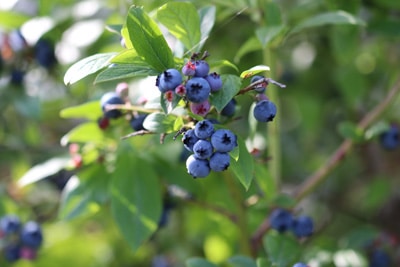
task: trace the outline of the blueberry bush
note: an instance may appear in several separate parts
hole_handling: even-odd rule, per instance
[[[399,73],[400,5],[392,1],[274,1],[270,0],[198,1],[76,1],[70,0],[54,1],[41,0],[0,4],[0,121],[0,179],[0,266],[62,266],[68,263],[76,266],[229,267],[353,267],[397,266],[400,262],[398,215],[400,210],[398,157],[400,152],[398,104],[400,87]]]

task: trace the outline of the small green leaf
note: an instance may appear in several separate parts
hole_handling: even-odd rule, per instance
[[[159,73],[153,68],[145,62],[137,62],[134,64],[115,64],[111,65],[106,69],[98,74],[94,82],[96,84],[103,82],[107,82],[109,81],[126,79],[136,77],[150,76],[154,76]]]
[[[30,19],[30,17],[22,14],[10,11],[5,11],[1,10],[0,13],[1,20],[0,21],[0,26],[2,26],[2,28],[15,29],[19,28],[26,22]]]
[[[129,36],[129,40],[139,55],[144,58],[146,62],[159,72],[161,72],[169,68],[173,68],[175,66],[173,54],[160,30],[155,22],[146,14],[142,8],[136,6],[132,6],[129,11],[125,26]]]
[[[140,58],[136,50],[134,49],[128,49],[121,52],[111,59],[112,64],[113,63],[122,64],[132,64],[138,61],[142,61],[143,62],[144,60]]]
[[[215,6],[208,6],[201,8],[199,11],[200,22],[201,40],[198,46],[198,51],[200,51],[201,50],[211,31],[215,23],[216,14],[216,10]]]
[[[268,26],[256,29],[256,35],[262,46],[264,48],[268,47],[274,40],[284,32],[285,28],[285,26],[283,25],[279,25],[275,26]]]
[[[267,167],[263,164],[256,164],[255,167],[255,178],[257,181],[267,200],[270,200],[274,198],[278,192],[278,188],[276,183]]]
[[[214,264],[206,260],[206,259],[196,257],[194,258],[187,259],[185,263],[186,267],[216,267],[218,266]]]
[[[244,55],[245,55],[251,52],[257,51],[262,49],[261,43],[260,43],[259,39],[255,36],[254,36],[250,38],[243,44],[242,44],[236,53],[234,58],[234,62],[238,63]]]
[[[109,31],[116,34],[121,35],[121,32],[123,25],[119,24],[114,24],[110,25],[106,25],[105,29],[106,28]]]
[[[366,140],[370,140],[375,137],[376,137],[390,129],[390,124],[387,122],[383,121],[379,121],[371,126],[365,131],[365,135],[364,136]]]
[[[177,118],[176,116],[171,114],[157,113],[150,113],[145,119],[143,123],[143,127],[148,130],[152,132],[159,133],[169,133],[174,131],[175,129],[175,122]]]
[[[290,34],[296,33],[300,31],[308,28],[326,25],[331,24],[333,25],[342,24],[354,25],[365,26],[366,24],[362,19],[358,18],[351,14],[345,11],[339,10],[340,11],[326,12],[328,13],[319,14],[313,17],[309,18],[302,22],[298,24],[291,30]]]
[[[170,2],[158,8],[157,14],[157,18],[170,32],[173,35],[179,40],[180,40],[187,49],[191,49],[195,47],[199,44],[201,36],[200,29],[200,21],[199,16],[195,7],[192,3],[188,2]]]
[[[268,259],[264,258],[257,258],[256,263],[257,263],[257,267],[273,267],[276,265],[272,265],[270,261]]]
[[[230,266],[235,267],[257,267],[256,263],[252,258],[245,256],[240,255],[236,255],[228,259],[228,262]]]
[[[103,112],[102,112],[99,101],[92,101],[76,106],[74,106],[66,108],[60,111],[60,117],[63,118],[85,118],[91,120],[96,120],[101,117]]]
[[[99,127],[97,123],[98,122],[88,122],[79,125],[74,128],[61,138],[61,143],[62,145],[66,145],[69,143],[76,142],[80,142],[84,143],[86,142],[99,143],[103,143],[105,139],[105,137],[102,131]]]
[[[272,263],[279,267],[285,267],[290,265],[288,264],[293,264],[299,258],[301,251],[300,245],[296,239],[291,235],[283,235],[275,231],[269,231],[263,239],[263,244],[266,251]]]
[[[64,83],[67,85],[72,84],[104,68],[108,65],[110,61],[117,53],[108,53],[96,54],[89,57],[83,59],[77,62],[70,67],[65,74],[64,79]]]
[[[266,1],[266,2],[267,3],[263,4],[263,8],[265,21],[265,25],[278,25],[282,24],[281,11],[279,5],[275,2],[270,1]]]
[[[239,77],[235,75],[227,74],[225,75],[221,75],[221,78],[223,82],[223,87],[218,91],[212,94],[210,98],[210,103],[215,106],[216,110],[219,112],[221,112],[223,108],[227,105],[230,100],[237,94],[240,89],[241,81]]]
[[[346,121],[339,124],[338,129],[339,133],[345,138],[350,139],[356,142],[359,142],[364,140],[364,134],[363,130],[357,127],[357,125],[351,122]]]
[[[237,66],[233,63],[227,60],[219,60],[217,61],[213,61],[209,62],[209,64],[211,69],[215,68],[224,67],[229,67],[233,69],[238,72],[239,72],[239,70]]]
[[[230,167],[233,172],[241,183],[245,188],[247,190],[248,190],[250,186],[253,179],[254,167],[254,160],[252,156],[248,151],[245,142],[239,137],[238,136],[239,156],[239,157],[237,161],[231,161],[231,165]]]
[[[240,74],[240,78],[244,79],[255,75],[256,74],[266,71],[269,71],[270,69],[270,67],[265,65],[258,65],[244,71]]]

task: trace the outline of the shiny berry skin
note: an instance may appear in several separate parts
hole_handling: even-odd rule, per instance
[[[297,263],[292,266],[294,267],[307,267],[309,266],[304,263]]]
[[[208,63],[204,60],[198,60],[194,62],[195,66],[195,72],[194,76],[197,77],[204,77],[208,75],[210,68]]]
[[[210,169],[208,160],[202,159],[198,159],[195,155],[191,154],[186,161],[186,167],[189,174],[195,178],[201,178],[205,177],[209,175],[211,169]]]
[[[29,247],[33,248],[37,248],[40,247],[43,241],[43,237],[41,227],[37,222],[31,221],[27,221],[24,225],[21,230],[20,238],[23,245]]]
[[[0,230],[5,234],[11,234],[16,233],[19,231],[21,224],[19,217],[15,215],[4,215],[0,220]]]
[[[210,102],[207,99],[206,101],[199,103],[195,103],[191,102],[190,105],[191,112],[194,114],[199,115],[204,117],[205,116],[208,114],[211,108]]]
[[[220,152],[216,152],[210,157],[209,162],[209,163],[211,170],[218,172],[226,170],[230,165],[230,156],[228,153],[224,152],[225,153]]]
[[[147,114],[141,114],[134,117],[130,120],[130,125],[133,130],[138,131],[143,130],[147,130],[143,127],[143,123],[145,119],[147,116]]]
[[[194,130],[193,129],[189,129],[191,130],[186,131],[183,136],[182,139],[183,144],[185,148],[189,151],[193,152],[193,147],[194,145],[199,139],[196,135]]]
[[[235,113],[236,105],[236,101],[235,99],[231,99],[228,103],[221,111],[221,115],[228,117],[232,117]]]
[[[308,237],[312,235],[314,230],[313,220],[308,216],[299,216],[293,220],[292,226],[292,230],[295,235],[299,238],[306,237]]]
[[[270,224],[272,229],[274,229],[281,233],[291,229],[293,222],[293,218],[292,214],[289,211],[282,209],[279,208],[274,210],[271,214],[269,218]]]
[[[392,150],[397,148],[400,144],[400,131],[399,127],[395,125],[391,125],[390,128],[379,136],[382,147],[388,150]]]
[[[220,152],[229,152],[233,150],[237,145],[237,138],[235,134],[231,131],[227,129],[218,129],[212,134],[211,139],[211,143],[214,148],[215,151]]]
[[[209,84],[211,89],[211,92],[215,92],[219,91],[222,87],[223,85],[222,80],[219,74],[215,72],[208,74],[205,78]]]
[[[182,67],[182,71],[183,75],[188,76],[193,76],[195,75],[195,71],[196,67],[195,63],[191,61],[189,61]]]
[[[206,140],[200,139],[194,144],[193,148],[194,156],[195,154],[196,158],[203,159],[208,159],[213,153],[213,148],[210,142]]]
[[[182,83],[182,76],[180,72],[176,69],[168,69],[162,73],[157,77],[157,81],[156,85],[157,85],[160,91],[164,93],[168,91],[175,90],[176,87]]]
[[[189,80],[188,80],[185,86],[186,92],[186,96],[187,100],[188,100],[195,103],[199,103],[203,102],[207,100],[211,91],[211,89],[209,83],[203,78],[202,78],[195,77]]]
[[[120,96],[115,92],[108,92],[103,95],[100,100],[101,107],[104,113],[104,116],[111,119],[115,119],[120,117],[122,116],[122,112],[120,110],[116,109],[106,111],[106,105],[112,105],[116,104],[121,105],[119,104],[124,104],[124,102]]]
[[[273,120],[276,115],[277,109],[274,103],[268,100],[262,100],[258,102],[257,103],[253,111],[253,114],[256,120],[260,122],[268,122]]]
[[[214,125],[211,121],[206,119],[207,120],[203,120],[196,123],[194,130],[195,135],[200,139],[206,139],[210,137],[211,137],[214,132]]]
[[[258,93],[264,93],[266,89],[266,85],[269,83],[261,83],[254,87],[254,90]],[[251,83],[253,83],[260,80],[265,78],[265,77],[257,75],[255,76],[253,76],[250,82]]]

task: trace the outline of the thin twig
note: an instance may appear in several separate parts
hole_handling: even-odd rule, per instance
[[[249,91],[254,90],[258,86],[264,84],[265,84],[266,87],[269,83],[276,85],[281,88],[285,88],[287,86],[274,80],[270,78],[262,78],[264,79],[260,79],[252,83],[246,87],[240,90],[236,95],[239,95],[247,93]]]

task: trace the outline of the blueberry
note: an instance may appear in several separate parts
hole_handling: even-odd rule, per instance
[[[41,227],[37,222],[31,221],[27,221],[29,222],[26,222],[21,230],[21,241],[23,245],[29,247],[33,248],[37,248],[40,247],[43,241],[43,237]]]
[[[16,233],[19,231],[21,224],[19,217],[15,215],[6,215],[0,219],[0,229],[3,233],[7,234],[11,234]]]
[[[223,86],[222,80],[219,74],[215,72],[208,74],[205,78],[209,84],[211,89],[211,92],[215,92],[220,90],[222,88],[222,84]]]
[[[195,63],[191,61],[188,61],[182,68],[182,73],[186,76],[193,76],[195,75],[195,71],[196,67]]]
[[[292,266],[294,267],[306,267],[309,266],[304,263],[297,263]]]
[[[194,145],[199,139],[196,135],[194,130],[193,129],[189,129],[191,130],[186,131],[183,136],[182,139],[183,144],[185,148],[189,151],[193,152],[193,147]]]
[[[204,60],[199,60],[195,61],[195,72],[194,76],[197,77],[204,77],[208,75],[210,68],[208,63]]]
[[[210,169],[208,160],[203,159],[199,159],[195,156],[192,154],[186,161],[186,166],[188,173],[194,177],[195,178],[202,178],[208,176],[210,172]]]
[[[209,83],[203,78],[194,77],[188,81],[187,82],[185,87],[186,91],[186,98],[190,101],[195,103],[199,103],[203,102],[207,100],[211,90]]]
[[[193,149],[194,154],[197,158],[202,159],[207,159],[211,156],[213,152],[213,148],[210,142],[209,141],[200,139],[194,144]]]
[[[225,153],[219,152],[215,152],[210,158],[209,163],[211,170],[215,171],[217,172],[226,170],[230,165],[230,156],[228,153],[224,152]]]
[[[380,249],[375,249],[371,254],[369,258],[369,267],[382,267],[391,266],[391,261],[388,254],[384,251]]]
[[[280,208],[274,210],[271,214],[269,218],[270,224],[272,229],[274,229],[281,233],[286,231],[290,229],[293,223],[293,218],[292,214],[288,211]]]
[[[4,254],[5,259],[9,262],[13,262],[17,261],[20,257],[20,246],[16,244],[10,244],[5,247],[3,252]]]
[[[167,91],[175,90],[176,87],[182,83],[182,76],[180,72],[176,69],[167,69],[167,70],[160,74],[157,78],[157,82],[156,84],[161,92],[165,93]]]
[[[208,114],[211,108],[210,102],[207,99],[206,101],[199,103],[195,103],[191,102],[190,105],[191,112],[194,114],[199,115],[204,117],[205,116]]]
[[[258,93],[263,93],[265,92],[267,83],[261,83],[254,87],[254,90]],[[257,75],[255,76],[253,76],[250,82],[251,83],[253,83],[260,80],[265,78],[265,77]]]
[[[143,123],[145,119],[147,116],[147,114],[141,114],[134,117],[130,120],[130,125],[133,130],[138,131],[143,130],[147,130],[143,127]]]
[[[229,130],[227,129],[218,129],[212,134],[211,139],[211,143],[215,150],[215,151],[220,152],[229,152],[234,149],[237,145],[237,138],[235,134]]]
[[[214,125],[210,120],[206,119],[207,120],[203,120],[196,123],[194,130],[195,135],[200,139],[206,139],[210,137],[211,137],[214,132]]]
[[[236,101],[235,99],[231,99],[228,103],[221,111],[221,115],[228,117],[232,117],[235,113],[236,105]]]
[[[110,123],[109,118],[108,118],[104,116],[102,117],[100,117],[97,121],[98,125],[100,129],[104,130],[108,128]]]
[[[386,149],[391,150],[396,149],[400,144],[400,136],[399,127],[395,125],[391,125],[390,128],[379,136],[381,145]]]
[[[56,59],[54,51],[54,48],[52,44],[49,40],[43,39],[39,39],[34,48],[35,48],[35,58],[39,65],[40,65],[48,69],[52,67],[56,64]]]
[[[122,116],[122,112],[119,110],[115,109],[106,111],[105,109],[107,104],[124,104],[124,101],[119,96],[116,92],[108,92],[103,95],[100,100],[101,107],[104,113],[105,117],[112,119],[118,118],[118,117]]]
[[[313,224],[313,220],[308,216],[299,216],[293,220],[292,229],[293,233],[299,238],[311,236],[313,232],[314,227]]]
[[[268,122],[273,120],[276,115],[277,109],[274,103],[268,100],[262,100],[258,102],[257,103],[253,111],[253,114],[256,120],[262,122]]]
[[[11,72],[11,75],[10,82],[15,85],[20,85],[24,82],[23,81],[25,75],[25,72],[21,70],[17,69],[13,69]]]

